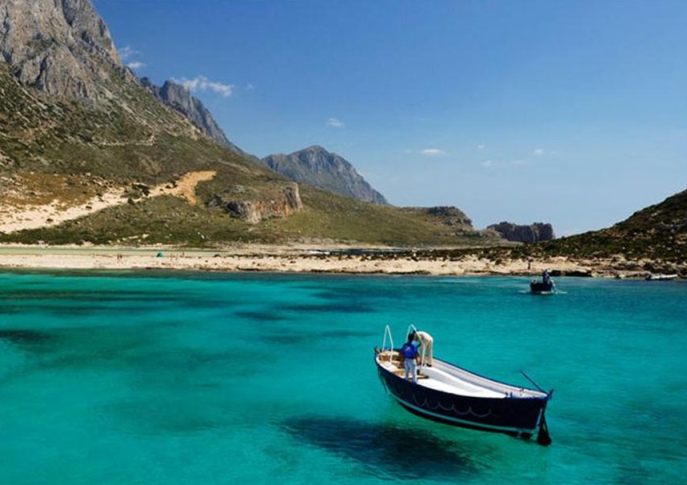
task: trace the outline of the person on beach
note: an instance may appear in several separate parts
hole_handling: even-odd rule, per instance
[[[431,367],[433,363],[433,337],[428,333],[424,331],[416,331],[415,334],[415,341],[418,342],[420,347],[421,365],[426,365]]]
[[[417,384],[416,360],[418,356],[418,350],[414,343],[415,337],[415,333],[411,332],[408,336],[407,342],[401,347],[401,353],[404,358],[405,379],[410,381],[409,376],[412,376],[412,381]]]

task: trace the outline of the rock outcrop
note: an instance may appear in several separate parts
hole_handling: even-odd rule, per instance
[[[265,219],[286,217],[295,212],[300,212],[303,208],[297,183],[290,183],[281,188],[280,192],[266,198],[263,194],[257,194],[253,191],[241,185],[236,185],[216,195],[210,201],[207,207],[224,209],[231,217],[237,218],[252,224],[256,224]]]
[[[1,0],[0,5],[0,53],[11,68],[13,75],[22,83],[51,94],[75,98],[108,99],[111,95],[113,73],[118,77],[135,77],[127,68],[123,67],[107,27],[88,0]]]
[[[438,206],[434,207],[424,208],[424,211],[429,215],[441,221],[444,225],[462,228],[469,230],[473,230],[471,219],[461,210],[453,206]]]
[[[198,98],[192,95],[189,89],[184,86],[171,81],[167,81],[160,87],[153,84],[149,79],[144,77],[141,80],[142,85],[152,93],[161,101],[174,109],[185,117],[210,138],[234,152],[243,155],[247,155],[241,149],[230,141],[210,112]]]
[[[387,204],[385,198],[370,185],[355,169],[349,162],[339,155],[330,152],[319,146],[313,146],[290,154],[276,154],[268,156],[262,159],[262,163],[278,173],[292,180],[363,201],[382,205]]]
[[[508,222],[500,222],[500,223],[488,226],[486,229],[495,231],[508,241],[528,243],[533,243],[552,240],[555,236],[552,225],[548,223],[534,223],[530,225],[519,225]]]
[[[441,225],[450,227],[455,234],[475,231],[474,230],[471,219],[462,211],[456,207],[452,206],[437,206],[433,207],[418,207],[404,208],[404,210],[420,214]]]

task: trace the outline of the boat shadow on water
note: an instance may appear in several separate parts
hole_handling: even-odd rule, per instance
[[[377,423],[345,417],[315,416],[290,417],[279,425],[296,439],[338,455],[354,460],[367,468],[368,472],[383,478],[445,480],[460,478],[475,477],[484,466],[484,460],[480,460],[480,465],[470,457],[475,453],[474,442],[469,451],[466,443],[460,443],[440,438],[429,432],[412,427],[404,428],[382,423]]]

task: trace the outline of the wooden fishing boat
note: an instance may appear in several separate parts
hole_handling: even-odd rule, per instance
[[[401,406],[417,416],[445,424],[485,431],[498,432],[527,439],[537,433],[537,441],[545,446],[551,443],[545,418],[545,411],[553,391],[548,392],[507,384],[484,377],[434,357],[432,366],[419,365],[417,383],[404,379],[403,358],[398,350],[375,348],[375,360],[380,380],[387,391]]]
[[[555,293],[555,287],[553,282],[547,284],[547,283],[539,281],[531,281],[530,284],[530,291],[532,294],[543,295],[551,295]]]

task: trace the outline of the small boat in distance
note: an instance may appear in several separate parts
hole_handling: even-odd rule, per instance
[[[534,280],[530,282],[530,293],[537,295],[551,295],[555,293],[555,284],[548,271],[549,270],[545,270],[542,275],[542,281],[534,281]]]
[[[404,358],[399,350],[394,349],[390,329],[387,324],[382,348],[375,348],[375,361],[379,377],[386,390],[403,408],[420,417],[450,425],[484,431],[497,432],[528,439],[536,433],[538,443],[548,446],[551,442],[544,413],[553,392],[507,384],[474,373],[434,357],[431,365],[419,365],[417,382],[404,378]],[[390,344],[387,348],[387,336]],[[527,379],[536,384],[523,373]]]
[[[650,281],[669,281],[674,280],[678,278],[678,274],[650,274],[646,276],[645,280]]]
[[[553,283],[547,284],[542,282],[532,281],[530,284],[530,293],[538,295],[551,295],[555,293],[555,286]]]

